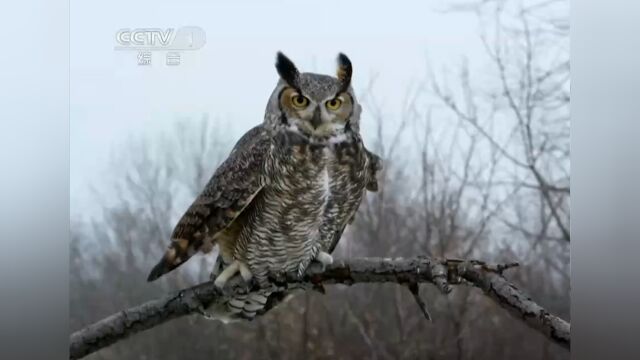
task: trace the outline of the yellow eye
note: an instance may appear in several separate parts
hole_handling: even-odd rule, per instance
[[[309,104],[309,100],[305,97],[299,94],[294,94],[291,99],[291,101],[294,107],[302,109],[302,108],[306,108]]]
[[[333,110],[334,111],[338,109],[339,109],[342,104],[342,101],[339,99],[337,97],[326,102],[326,106],[329,110]]]

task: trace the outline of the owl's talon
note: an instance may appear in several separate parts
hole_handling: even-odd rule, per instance
[[[215,286],[221,289],[226,285],[227,281],[231,278],[237,273],[239,272],[239,263],[238,261],[234,261],[217,276],[214,282]]]
[[[241,276],[246,283],[249,284],[253,276],[249,268],[245,263],[239,262],[239,271]]]
[[[316,260],[322,264],[323,266],[323,270],[327,265],[331,265],[333,262],[333,258],[330,254],[323,251],[319,251],[317,255],[315,260]]]
[[[218,288],[222,289],[226,285],[227,281],[238,273],[239,273],[245,282],[249,283],[252,278],[252,274],[249,269],[247,265],[237,260],[235,260],[226,268],[215,278],[214,283]]]
[[[324,272],[327,266],[333,264],[333,258],[328,252],[320,251],[309,265],[306,270],[311,273],[320,273]]]
[[[218,276],[214,281],[214,285],[220,289],[223,289],[226,284],[226,281],[227,283],[228,279],[221,278],[221,276]]]
[[[325,269],[325,265],[319,261],[312,261],[308,266],[306,270],[307,273],[312,274],[316,274],[323,273]]]

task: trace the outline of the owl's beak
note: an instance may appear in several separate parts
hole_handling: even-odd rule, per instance
[[[312,125],[314,129],[316,129],[322,124],[321,113],[320,107],[317,107],[314,111],[313,116],[311,120],[311,125]]]

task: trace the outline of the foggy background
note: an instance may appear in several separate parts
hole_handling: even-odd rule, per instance
[[[355,3],[323,2],[310,9],[293,2],[208,4],[172,3],[112,3],[101,5],[71,2],[71,195],[70,316],[71,332],[114,312],[170,291],[207,280],[213,257],[196,256],[185,266],[150,285],[143,280],[164,249],[174,224],[242,133],[262,121],[264,106],[278,78],[273,65],[276,51],[283,50],[301,70],[334,74],[336,53],[343,50],[354,63],[354,89],[363,106],[362,131],[366,146],[386,159],[378,193],[369,195],[337,250],[337,257],[430,255],[519,262],[523,265],[507,275],[545,308],[569,321],[569,40],[568,1],[522,1],[392,3],[363,7]],[[226,325],[193,317],[172,321],[89,356],[94,359],[253,358],[431,358],[435,359],[498,358],[569,358],[567,354],[471,288],[458,287],[447,298],[428,285],[421,286],[435,322],[426,323],[406,288],[390,285],[361,285],[352,287],[331,286],[325,295],[305,293],[254,322]],[[162,53],[154,54],[151,66],[137,66],[136,53],[114,51],[116,30],[127,27],[176,27],[198,25],[207,33],[207,44],[200,50],[184,54],[180,66],[166,67]]]
[[[479,60],[483,52],[478,36],[478,20],[470,13],[443,14],[438,11],[448,9],[447,2],[418,2],[364,6],[358,3],[330,1],[308,8],[291,1],[250,1],[228,2],[216,5],[199,2],[114,2],[92,3],[73,1],[71,19],[71,192],[74,214],[94,210],[86,193],[87,185],[98,185],[104,174],[104,166],[113,150],[119,148],[130,135],[149,135],[168,128],[179,118],[196,119],[207,114],[225,129],[224,138],[232,141],[263,119],[264,109],[277,80],[274,64],[276,51],[280,50],[289,56],[302,71],[335,74],[335,59],[339,51],[345,52],[354,64],[353,86],[360,95],[374,79],[376,94],[388,124],[396,123],[411,90],[426,80],[428,61],[439,71],[443,65],[451,65],[450,72],[466,57]],[[136,52],[114,51],[116,31],[122,28],[177,28],[183,26],[199,26],[206,32],[207,44],[197,51],[184,51],[181,66],[165,66],[164,53],[154,53],[151,66],[137,66]],[[374,126],[368,117],[363,123],[365,137],[372,138]]]

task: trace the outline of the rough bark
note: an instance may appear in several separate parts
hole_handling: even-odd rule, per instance
[[[327,284],[383,283],[395,283],[408,286],[410,289],[419,283],[432,283],[445,294],[451,292],[451,285],[468,284],[480,288],[492,299],[516,317],[554,342],[568,349],[570,348],[570,324],[546,311],[505,279],[502,275],[502,271],[518,264],[489,265],[483,262],[471,260],[435,259],[424,257],[407,259],[359,258],[333,262],[324,272],[308,272],[302,280],[289,279],[285,282],[271,285],[276,290],[283,290],[292,283],[300,282],[316,286]],[[207,282],[119,312],[73,333],[70,337],[70,359],[78,359],[134,334],[178,317],[195,313],[202,313],[205,308],[234,294],[248,291],[240,278],[236,277],[229,282],[223,291],[214,286],[212,282]]]

